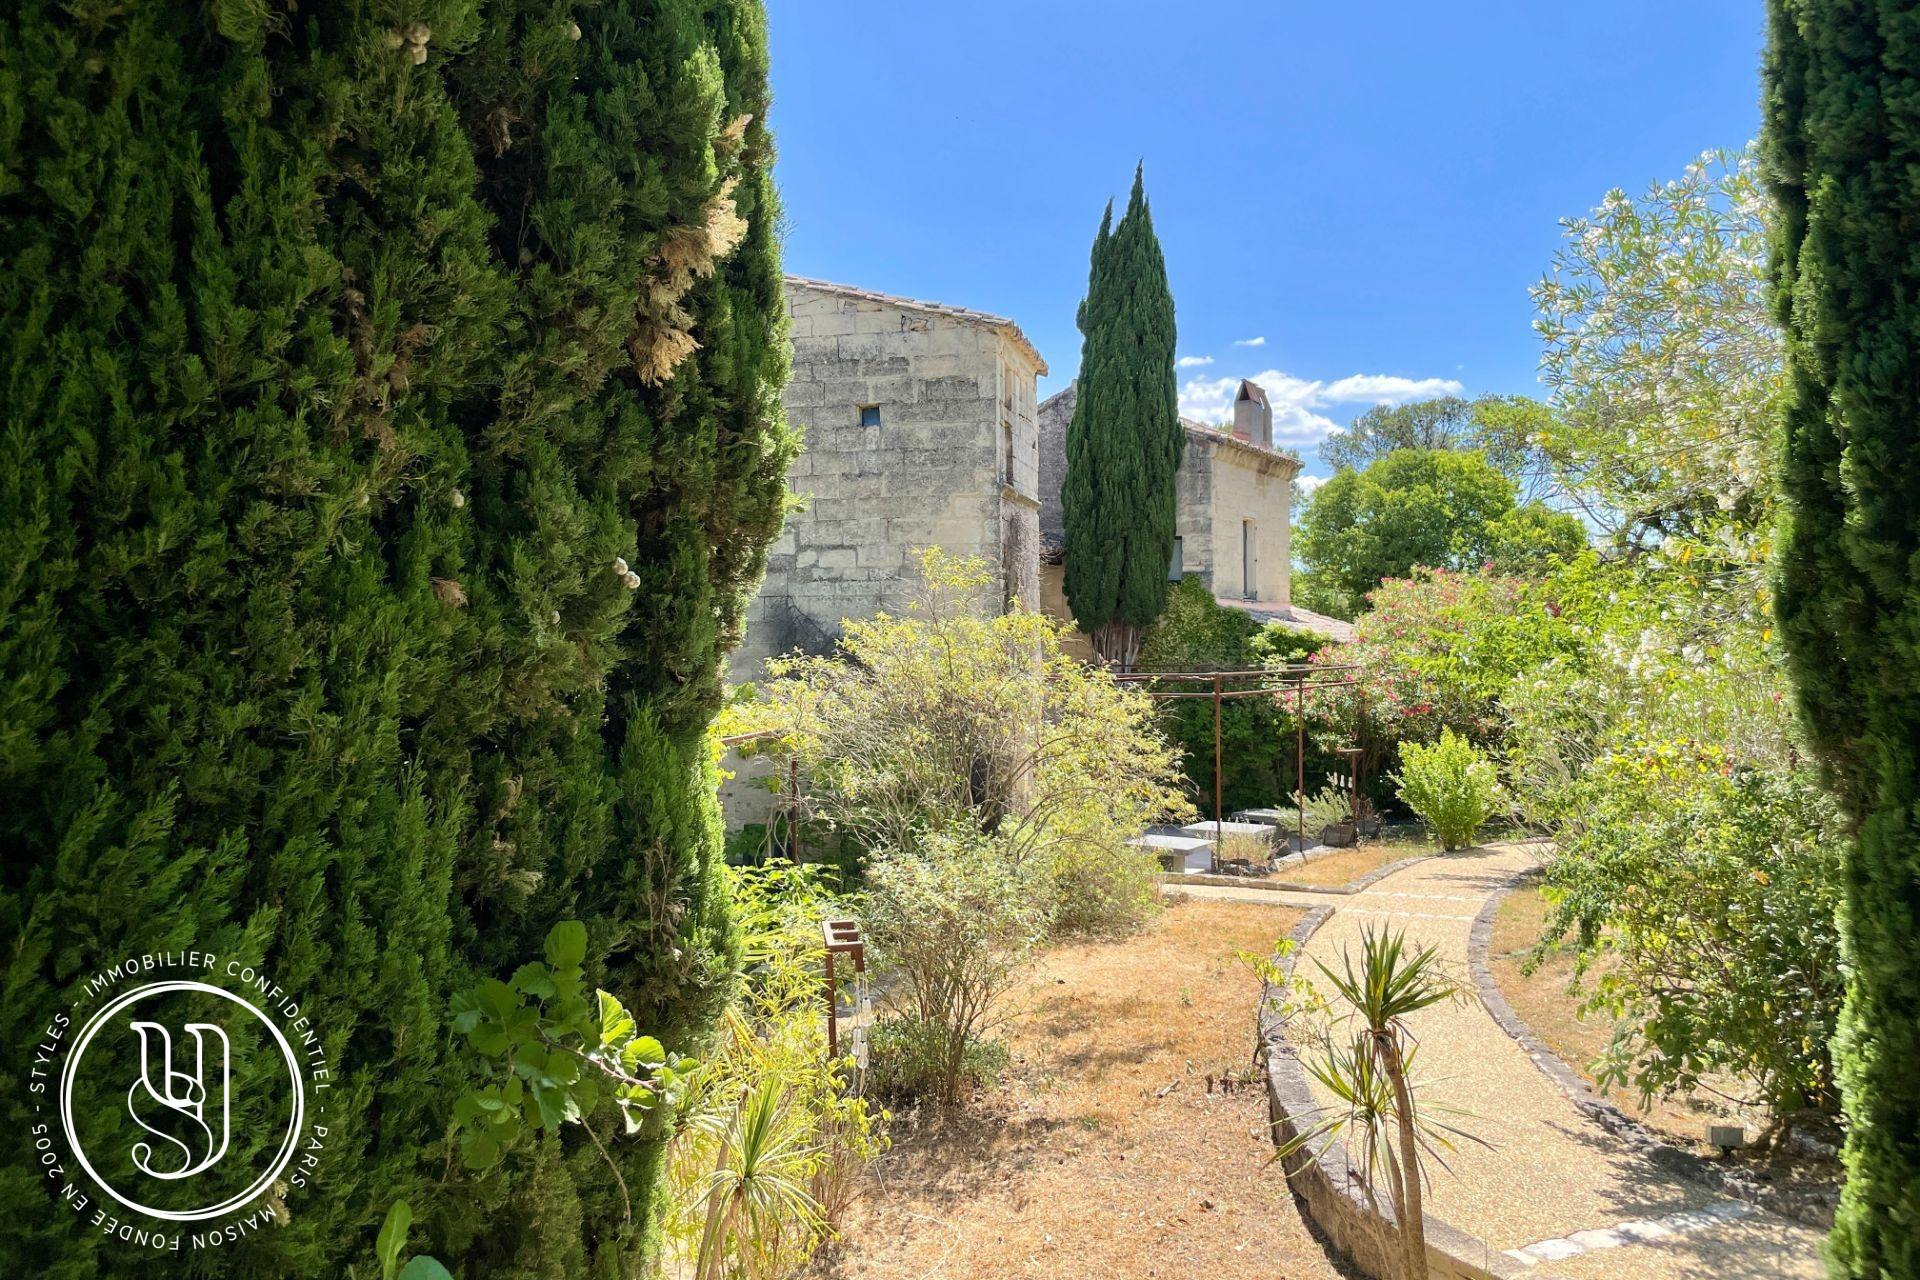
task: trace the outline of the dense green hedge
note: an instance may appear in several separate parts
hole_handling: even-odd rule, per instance
[[[1786,331],[1790,389],[1781,446],[1780,486],[1786,519],[1780,546],[1776,610],[1796,686],[1801,720],[1855,829],[1843,869],[1842,948],[1849,979],[1834,1058],[1848,1124],[1845,1187],[1832,1240],[1836,1275],[1907,1280],[1920,1275],[1920,885],[1920,502],[1920,263],[1912,249],[1920,207],[1920,9],[1824,0],[1772,0],[1764,168],[1778,204],[1775,232],[1776,314]]]
[[[373,1232],[395,1196],[415,1204],[415,1242],[469,1276],[635,1275],[648,1215],[623,1222],[618,1188],[584,1135],[523,1150],[483,1179],[449,1171],[442,1134],[465,1067],[444,1026],[450,989],[528,958],[557,917],[589,922],[594,975],[681,1045],[696,1039],[730,980],[734,942],[709,878],[721,848],[705,729],[765,544],[778,526],[789,440],[777,413],[784,364],[762,17],[757,3],[426,3],[403,14],[385,7],[138,4],[99,8],[25,0],[0,28],[0,740],[0,935],[9,940],[0,1013],[8,1070],[80,976],[123,954],[196,946],[256,961],[304,1002],[340,1071],[322,1183],[291,1198],[288,1222],[196,1262],[201,1274],[330,1276],[369,1259]],[[72,1220],[22,1158],[0,1162],[0,1253],[9,1274],[79,1277],[137,1271],[130,1252]],[[626,1183],[644,1211],[658,1152],[622,1142]],[[15,1134],[28,1122],[17,1092],[0,1109]]]

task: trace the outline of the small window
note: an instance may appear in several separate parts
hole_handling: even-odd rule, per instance
[[[1184,577],[1183,554],[1183,540],[1181,536],[1176,535],[1173,542],[1168,575],[1169,582],[1180,582]]]
[[[881,414],[879,405],[860,405],[858,409],[859,426],[877,428],[881,426]]]

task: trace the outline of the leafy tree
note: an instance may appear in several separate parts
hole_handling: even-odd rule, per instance
[[[1065,548],[1064,592],[1077,624],[1103,658],[1126,669],[1134,662],[1141,632],[1164,608],[1175,529],[1175,484],[1185,445],[1176,391],[1174,309],[1162,254],[1144,194],[1142,170],[1137,170],[1126,213],[1114,227],[1109,203],[1095,240],[1088,291],[1076,317],[1084,339],[1077,398],[1066,441],[1067,467],[1062,489]]]
[[[1747,581],[1722,585],[1752,593],[1765,557],[1760,547],[1771,519],[1773,441],[1784,380],[1780,331],[1765,302],[1766,203],[1753,150],[1702,155],[1675,181],[1657,183],[1638,199],[1614,189],[1589,216],[1564,221],[1565,243],[1533,294],[1545,348],[1541,369],[1553,420],[1538,438],[1564,488],[1597,527],[1636,551],[1676,540]]]
[[[1690,1092],[1707,1080],[1723,1094],[1735,1080],[1782,1123],[1803,1109],[1833,1109],[1832,1038],[1842,990],[1837,919],[1842,839],[1833,805],[1805,770],[1776,773],[1735,765],[1721,747],[1638,735],[1617,741],[1578,784],[1579,813],[1557,833],[1558,852],[1546,871],[1554,902],[1541,949],[1571,934],[1584,1009],[1615,1024],[1614,1039],[1597,1065],[1602,1082],[1632,1083],[1644,1098]]]
[[[1483,396],[1472,400],[1450,396],[1395,405],[1381,404],[1360,415],[1344,431],[1331,435],[1320,446],[1320,457],[1335,469],[1360,469],[1399,449],[1480,451],[1529,500],[1548,498],[1554,488],[1545,457],[1534,441],[1552,422],[1546,407],[1526,397]]]
[[[1779,465],[1783,520],[1775,605],[1804,726],[1854,829],[1843,867],[1842,945],[1849,972],[1835,1064],[1849,1124],[1844,1155],[1848,1174],[1831,1242],[1835,1269],[1844,1276],[1905,1278],[1920,1275],[1920,993],[1920,687],[1920,414],[1913,390],[1920,382],[1920,268],[1911,251],[1920,164],[1920,115],[1912,53],[1920,41],[1920,13],[1909,6],[1863,6],[1823,0],[1773,0],[1766,80],[1765,171],[1777,203],[1773,253],[1775,316],[1787,332],[1788,382]]]
[[[777,413],[784,370],[762,15],[755,3],[613,3],[568,15],[545,5],[444,0],[403,26],[384,11],[331,5],[271,19],[263,6],[132,5],[92,12],[31,0],[0,16],[0,229],[10,256],[0,295],[9,338],[0,353],[0,836],[0,928],[12,942],[0,1012],[6,1043],[21,1047],[103,958],[194,947],[248,959],[298,995],[338,1065],[326,1159],[341,1173],[293,1202],[288,1223],[201,1258],[210,1275],[335,1274],[366,1253],[387,1206],[406,1199],[451,1269],[508,1278],[634,1273],[646,1251],[660,1144],[630,1144],[620,1155],[635,1220],[581,1125],[528,1144],[488,1173],[445,1179],[444,1133],[469,1071],[448,1030],[450,994],[517,961],[565,916],[587,925],[583,969],[673,1047],[698,1040],[729,985],[734,943],[712,878],[720,837],[705,730],[760,557],[780,518],[787,438]],[[37,1177],[0,1171],[0,1251],[19,1272],[73,1278],[109,1269],[111,1244],[49,1213]],[[261,1064],[236,1062],[237,1090]]]
[[[1416,566],[1471,569],[1520,549],[1527,554],[1579,544],[1578,520],[1535,507],[1515,523],[1515,486],[1479,453],[1400,448],[1381,457],[1362,470],[1341,470],[1320,487],[1299,520],[1297,553],[1318,595],[1312,605],[1351,617],[1382,580],[1406,577]]]
[[[1514,575],[1540,575],[1578,555],[1588,544],[1587,528],[1578,517],[1550,508],[1539,501],[1519,506],[1490,523],[1487,529],[1488,562],[1496,572]]]

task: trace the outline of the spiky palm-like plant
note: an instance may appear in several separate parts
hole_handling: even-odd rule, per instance
[[[1485,1143],[1461,1128],[1437,1119],[1436,1114],[1461,1114],[1458,1109],[1422,1100],[1412,1072],[1418,1046],[1405,1020],[1418,1011],[1457,998],[1462,988],[1442,970],[1435,947],[1410,949],[1401,930],[1387,933],[1366,929],[1357,963],[1351,948],[1343,953],[1339,974],[1317,959],[1316,966],[1349,1011],[1324,1032],[1317,1057],[1306,1068],[1333,1101],[1321,1109],[1315,1123],[1277,1151],[1281,1159],[1317,1140],[1344,1141],[1371,1207],[1378,1213],[1378,1188],[1384,1183],[1398,1238],[1387,1241],[1386,1254],[1398,1257],[1404,1280],[1423,1280],[1426,1275],[1423,1193],[1428,1158],[1445,1167],[1443,1152],[1454,1150],[1456,1139]]]

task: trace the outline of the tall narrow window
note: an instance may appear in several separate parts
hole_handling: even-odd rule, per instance
[[[1242,528],[1243,590],[1244,598],[1251,600],[1258,598],[1255,526],[1253,520],[1244,520]]]
[[[1169,582],[1180,582],[1184,576],[1183,555],[1183,540],[1181,536],[1176,535],[1173,542],[1168,574]]]
[[[1002,428],[1004,463],[1004,483],[1010,488],[1015,486],[1015,466],[1013,426],[1010,420],[1003,419]]]

